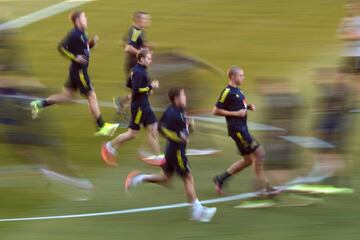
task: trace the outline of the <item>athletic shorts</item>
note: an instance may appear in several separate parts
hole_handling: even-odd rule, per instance
[[[234,140],[239,151],[239,152],[242,156],[254,153],[256,150],[256,149],[260,147],[260,145],[250,134],[247,129],[243,129],[243,130],[232,131],[230,134],[231,138]]]
[[[141,124],[145,127],[152,124],[156,123],[157,121],[156,117],[150,106],[148,106],[144,107],[132,104],[131,107],[131,118],[130,122],[129,127],[130,128],[134,130],[140,130],[141,126]]]
[[[93,89],[93,86],[89,77],[87,70],[87,68],[80,68],[73,65],[71,65],[69,71],[69,76],[64,86],[65,88],[69,88],[75,91],[79,91],[81,95],[87,96]]]
[[[178,148],[172,147],[168,145],[165,151],[165,155],[166,163],[161,166],[163,170],[166,174],[171,174],[175,172],[180,176],[185,176],[190,172],[190,168],[186,154],[185,147],[183,148]]]

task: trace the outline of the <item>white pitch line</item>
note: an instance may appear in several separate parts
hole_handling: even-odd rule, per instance
[[[348,112],[352,113],[360,113],[360,109],[353,109]]]
[[[332,144],[317,138],[309,136],[280,136],[280,138],[298,145],[304,148],[315,149],[319,149],[317,148],[324,149],[331,149],[335,148],[335,145]]]
[[[33,23],[44,19],[73,8],[87,3],[96,0],[67,0],[57,4],[47,7],[37,11],[18,18],[11,20],[8,21],[4,23],[0,24],[0,31],[12,29],[19,28],[29,25]]]
[[[79,218],[94,217],[103,216],[118,215],[122,215],[136,213],[156,211],[172,209],[181,208],[192,206],[188,203],[178,203],[174,204],[162,205],[157,206],[141,208],[136,208],[128,209],[113,211],[102,212],[88,213],[79,214],[59,215],[46,216],[34,217],[10,218],[6,218],[0,219],[0,222],[8,222],[31,221],[47,220],[66,219]],[[202,204],[211,204],[227,202],[247,199],[259,196],[263,192],[259,191],[254,191],[256,192],[251,192],[239,194],[234,195],[225,197],[215,198],[201,201]],[[323,179],[315,179],[311,177],[302,177],[288,182],[283,185],[275,186],[279,191],[280,193],[287,190],[289,188],[298,184],[314,183]]]
[[[155,211],[187,207],[191,205],[188,203],[179,203],[175,204],[171,204],[150,207],[129,209],[113,211],[78,214],[62,215],[47,216],[37,217],[10,218],[0,219],[0,222],[8,222],[29,221],[45,220],[64,219],[76,218],[95,217],[99,216],[120,215],[136,213]],[[246,199],[258,196],[262,192],[250,192],[248,193],[239,194],[226,197],[217,198],[201,201],[202,204],[211,204],[225,202]]]

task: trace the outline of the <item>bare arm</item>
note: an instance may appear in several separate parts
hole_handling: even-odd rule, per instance
[[[129,44],[126,44],[124,50],[124,51],[133,55],[136,55],[137,54],[139,50],[138,50]]]
[[[219,108],[215,106],[213,110],[213,114],[218,116],[233,117],[245,117],[247,112],[247,110],[246,109],[242,109],[237,111],[229,111]]]
[[[89,47],[92,48],[96,46],[99,40],[99,39],[98,35],[96,35],[90,39],[89,42]]]

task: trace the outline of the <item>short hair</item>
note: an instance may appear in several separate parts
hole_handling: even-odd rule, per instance
[[[137,61],[139,61],[142,59],[140,58],[145,58],[147,54],[152,54],[152,52],[150,50],[146,49],[142,49],[139,51],[138,52],[136,56]]]
[[[178,87],[173,87],[169,89],[168,93],[168,97],[172,104],[173,103],[174,103],[175,98],[179,96],[182,90],[183,92],[184,90],[184,88]]]
[[[80,17],[83,12],[84,14],[84,11],[82,10],[78,10],[71,12],[69,15],[69,19],[74,25],[76,21],[79,17]]]
[[[235,66],[231,66],[227,71],[227,75],[230,80],[235,74],[236,74],[243,69],[240,67]]]
[[[133,14],[133,19],[135,22],[138,18],[139,20],[143,15],[147,15],[150,14],[144,11],[135,11]]]

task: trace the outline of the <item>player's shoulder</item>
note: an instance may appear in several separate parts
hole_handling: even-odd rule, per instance
[[[179,116],[180,115],[180,111],[175,106],[171,104],[171,105],[168,106],[165,112],[166,112],[166,114],[170,117],[175,118]]]
[[[70,37],[75,36],[76,32],[76,30],[77,29],[73,28],[71,29],[67,32],[67,36]]]
[[[245,95],[244,91],[242,89],[238,88],[238,92],[242,94],[243,95]]]
[[[128,34],[130,38],[139,37],[143,35],[143,30],[138,28],[134,26],[131,26],[128,31]]]
[[[134,75],[135,73],[138,74],[144,74],[145,72],[145,70],[138,64],[137,64],[133,67],[132,71]]]
[[[68,34],[68,36],[74,39],[77,38],[81,38],[82,36],[82,32],[76,28],[74,28],[70,30]]]
[[[234,94],[236,90],[236,89],[228,85],[224,88],[223,89],[221,93],[223,96],[228,96],[226,95]]]
[[[132,69],[132,72],[136,72],[140,70],[139,67],[138,63],[137,65],[136,63]]]
[[[169,106],[168,105],[165,111],[165,113],[169,114],[173,113],[175,108],[174,107],[171,103]]]
[[[130,26],[128,29],[127,33],[129,33],[127,34],[131,36],[133,32],[134,28],[134,26]]]
[[[72,29],[71,28],[71,33],[74,34],[78,35],[82,35],[83,33],[81,30],[75,27]]]

